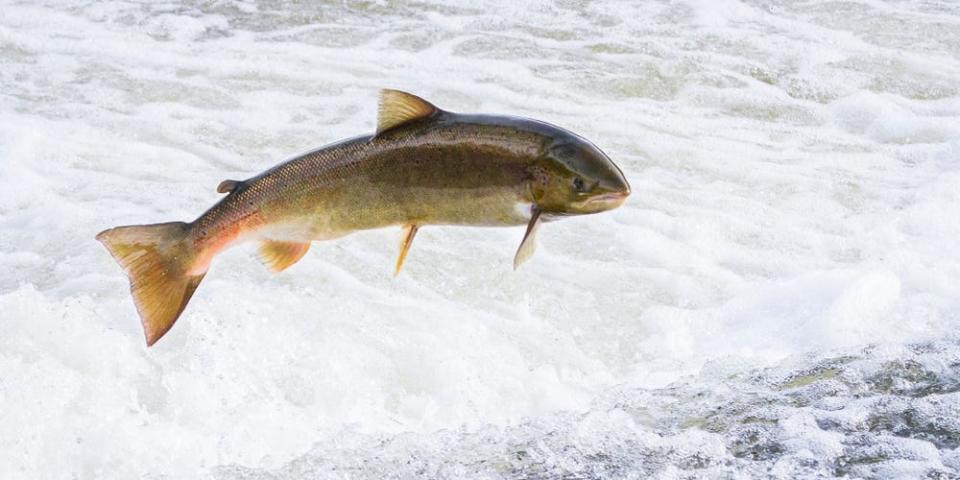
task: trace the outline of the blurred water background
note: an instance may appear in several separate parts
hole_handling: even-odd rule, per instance
[[[656,478],[749,477],[959,478],[960,458],[960,3],[943,1],[707,0],[629,2],[548,0],[531,2],[1,2],[0,29],[0,470],[5,478]],[[93,235],[115,225],[193,219],[218,199],[215,186],[225,178],[246,178],[300,152],[373,129],[379,87],[406,89],[453,111],[518,114],[559,124],[592,139],[623,168],[635,192],[619,211],[545,224],[536,256],[515,273],[510,262],[524,229],[423,228],[399,278],[391,277],[399,229],[374,230],[315,245],[303,261],[275,277],[256,261],[251,244],[219,256],[178,325],[156,347],[146,350],[125,277]]]

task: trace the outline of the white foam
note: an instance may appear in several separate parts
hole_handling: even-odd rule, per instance
[[[955,343],[926,358],[904,345],[952,335],[959,327],[960,98],[957,7],[919,2],[762,4],[730,2],[475,5],[471,2],[393,6],[184,4],[5,5],[0,20],[0,431],[0,470],[5,478],[254,476],[339,475],[378,477],[425,465],[427,476],[604,474],[593,465],[627,466],[663,478],[736,473],[752,419],[718,434],[706,424],[715,409],[771,397],[781,429],[761,432],[781,446],[754,464],[783,477],[804,475],[819,456],[841,463],[874,450],[896,452],[873,472],[880,477],[958,468],[954,447],[915,435],[907,443],[859,429],[895,393],[907,405],[947,419],[956,400],[944,391],[931,398],[884,390],[884,372],[899,364],[894,384],[925,384],[916,362],[948,383]],[[276,277],[267,273],[247,245],[218,256],[180,322],[156,347],[146,350],[125,277],[93,237],[101,229],[124,224],[192,219],[216,201],[219,181],[253,175],[294,154],[372,129],[380,87],[407,88],[451,110],[519,114],[566,126],[595,142],[621,165],[635,192],[618,211],[544,224],[537,254],[515,273],[510,262],[524,229],[423,227],[398,279],[391,276],[399,230],[365,232],[315,244],[301,262]],[[868,359],[836,374],[881,400],[816,394],[818,412],[782,400],[781,376],[800,376],[847,354]],[[382,470],[348,470],[357,457]],[[679,405],[689,417],[664,422]],[[421,450],[423,463],[404,463]]]

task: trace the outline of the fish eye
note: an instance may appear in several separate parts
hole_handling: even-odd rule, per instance
[[[575,177],[572,182],[574,190],[578,192],[584,192],[585,186],[583,179],[579,177]]]

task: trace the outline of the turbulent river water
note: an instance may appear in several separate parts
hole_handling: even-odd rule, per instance
[[[0,2],[0,477],[11,478],[193,478],[240,479],[397,478],[746,478],[766,477],[959,478],[960,464],[960,2],[713,0],[620,2],[551,0],[530,2]],[[400,229],[364,232],[315,245],[302,262],[274,277],[257,261],[251,244],[218,257],[182,319],[162,342],[146,350],[125,277],[93,235],[115,225],[192,219],[217,200],[216,185],[225,178],[246,178],[295,154],[373,129],[378,88],[408,89],[450,110],[525,115],[567,127],[594,141],[622,167],[635,193],[617,211],[545,224],[536,256],[515,273],[510,262],[524,229],[423,227],[399,277],[391,277]]]

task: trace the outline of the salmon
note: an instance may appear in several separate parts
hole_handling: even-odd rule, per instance
[[[218,253],[242,241],[258,241],[260,259],[276,273],[290,267],[306,254],[312,241],[332,239],[357,231],[401,225],[403,239],[393,272],[399,273],[418,229],[425,225],[528,226],[514,258],[514,269],[534,254],[536,233],[542,221],[610,210],[624,203],[631,190],[621,170],[595,145],[572,132],[541,121],[509,116],[454,113],[440,109],[420,97],[396,90],[382,90],[376,132],[334,143],[293,158],[247,180],[224,180],[216,189],[226,196],[194,221],[115,227],[95,236],[126,272],[148,346],[157,342],[177,321]]]

